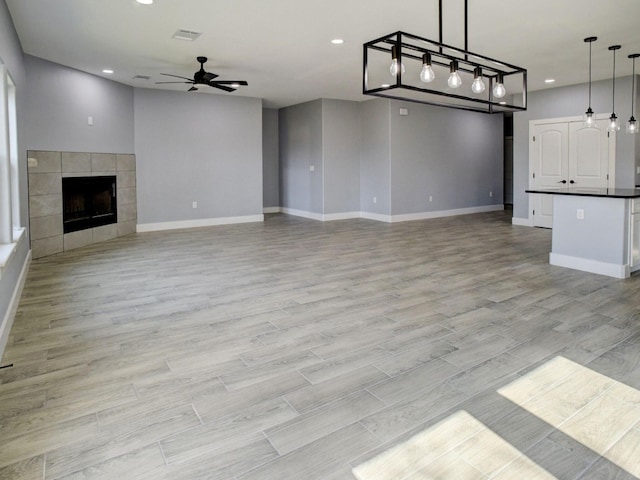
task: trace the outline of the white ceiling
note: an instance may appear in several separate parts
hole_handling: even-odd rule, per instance
[[[205,69],[219,74],[221,79],[245,79],[250,85],[230,94],[207,88],[210,93],[263,98],[265,106],[278,108],[320,98],[364,100],[361,90],[362,43],[399,30],[438,40],[438,0],[155,0],[154,5],[144,6],[132,0],[6,0],[25,53],[137,87],[187,90],[187,85],[154,85],[155,81],[167,81],[161,72],[191,77],[198,68],[196,56],[210,57]],[[606,47],[613,44],[623,45],[617,54],[617,77],[630,75],[632,66],[627,54],[640,52],[640,0],[469,0],[469,50],[528,69],[529,90],[551,88],[543,83],[545,78],[556,78],[555,86],[584,83],[588,74],[588,47],[582,39],[592,35],[600,37],[593,45],[593,80],[612,78],[612,55]],[[463,49],[463,0],[444,0],[443,42]],[[202,32],[201,37],[192,43],[171,38],[178,29]],[[329,42],[336,37],[344,38],[344,45],[334,46]],[[149,75],[151,81],[133,80],[134,75]],[[101,72],[107,66],[116,72],[110,76]]]

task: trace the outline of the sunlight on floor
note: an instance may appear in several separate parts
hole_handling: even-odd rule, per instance
[[[353,474],[360,480],[415,480],[452,479],[461,480],[484,479],[505,479],[524,478],[532,480],[556,478],[529,459],[507,442],[465,411],[460,411],[435,425],[353,469]]]
[[[501,395],[617,465],[635,476],[640,476],[640,391],[562,357],[557,357],[498,391]]]
[[[640,391],[565,358],[557,357],[500,389],[498,393],[528,412],[632,474],[640,478]],[[360,480],[493,479],[525,478],[529,480],[554,479],[552,475],[467,412],[460,411],[353,469],[353,474]]]

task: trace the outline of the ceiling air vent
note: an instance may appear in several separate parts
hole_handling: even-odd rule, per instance
[[[135,80],[142,80],[146,81],[150,80],[151,77],[150,76],[142,75],[136,75],[133,77],[131,77]]]
[[[193,31],[183,29],[179,29],[181,30],[176,31],[173,36],[172,38],[180,40],[189,41],[195,41],[201,34],[201,33]]]

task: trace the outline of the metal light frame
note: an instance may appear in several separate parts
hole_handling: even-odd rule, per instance
[[[370,41],[363,45],[363,94],[413,102],[487,113],[496,113],[522,111],[527,110],[527,70],[498,60],[468,51],[467,46],[467,0],[465,0],[465,48],[461,49],[442,43],[442,0],[439,0],[439,41],[437,41],[400,31],[389,34]],[[489,80],[487,98],[479,98],[477,94],[464,95],[462,91],[444,91],[403,82],[403,77],[409,76],[408,72],[403,75],[400,70],[395,77],[395,83],[391,82],[386,86],[379,85],[373,86],[369,85],[370,71],[370,56],[372,52],[388,52],[390,62],[392,49],[397,56],[397,60],[401,65],[404,60],[416,60],[422,63],[424,53],[430,55],[432,64],[448,68],[452,61],[457,61],[460,71],[473,75],[477,67],[482,68],[482,76]],[[496,99],[493,94],[493,85],[499,77],[511,79],[512,83],[521,86],[514,95],[510,93],[502,99]],[[515,99],[521,95],[521,101],[516,104]],[[508,98],[514,98],[510,104]]]

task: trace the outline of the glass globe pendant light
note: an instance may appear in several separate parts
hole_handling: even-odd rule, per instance
[[[635,119],[634,114],[635,87],[636,82],[635,73],[635,59],[640,57],[640,53],[628,55],[628,58],[631,58],[633,62],[632,77],[632,93],[631,112],[631,116],[626,126],[626,132],[628,133],[635,134],[639,133],[639,125],[637,120]]]
[[[462,84],[462,80],[458,72],[458,63],[455,59],[450,64],[450,75],[447,83],[450,88],[459,88]]]
[[[391,47],[392,61],[390,67],[390,74],[395,77],[400,73],[405,74],[405,67],[402,63],[398,61],[397,48],[395,45]]]
[[[495,86],[493,88],[493,95],[497,98],[503,98],[506,94],[506,89],[504,85],[503,74],[498,72]]]
[[[476,67],[474,71],[474,80],[471,87],[472,93],[479,94],[485,92],[486,86],[482,78],[482,67]]]
[[[435,75],[434,71],[432,67],[431,54],[429,53],[425,53],[422,58],[423,62],[423,66],[420,75],[420,81],[424,83],[429,83],[435,79]]]
[[[591,128],[595,127],[596,123],[595,114],[591,107],[591,88],[592,80],[591,82],[592,61],[591,63],[592,55],[592,43],[597,40],[597,37],[593,36],[584,39],[584,43],[589,43],[589,72],[588,95],[588,99],[589,99],[587,112],[586,110],[583,121],[585,127]]]
[[[609,124],[608,128],[607,128],[609,132],[615,132],[620,130],[620,124],[617,117],[615,113],[615,51],[622,47],[619,45],[614,45],[607,48],[613,52],[613,74],[612,83],[613,87],[612,102],[612,113],[609,119]]]

